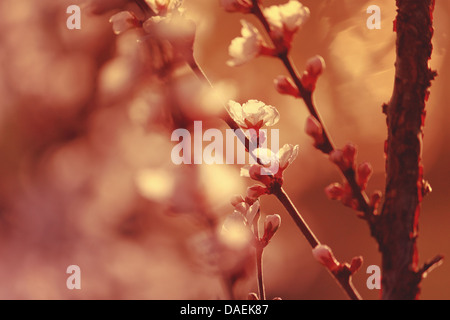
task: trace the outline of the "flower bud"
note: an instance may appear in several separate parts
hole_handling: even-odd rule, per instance
[[[381,191],[377,191],[373,193],[370,200],[370,206],[376,210],[380,203],[382,197],[382,193]]]
[[[316,55],[308,60],[306,66],[306,70],[310,76],[318,77],[322,73],[325,68],[325,62],[323,58],[319,55]]]
[[[271,173],[265,168],[261,165],[255,164],[250,167],[249,172],[250,178],[251,178],[264,184],[267,186],[271,184],[273,177]]]
[[[321,56],[317,55],[307,61],[306,67],[304,72],[301,78],[302,85],[306,88],[305,89],[311,92],[314,91],[318,78],[323,71],[325,67],[325,62],[324,60]]]
[[[364,190],[366,189],[368,181],[372,175],[373,171],[371,164],[367,162],[364,162],[358,166],[357,173],[357,182],[361,189]]]
[[[270,215],[266,216],[264,223],[264,231],[263,240],[267,243],[268,243],[278,229],[281,223],[281,217],[277,214],[273,214],[275,215]]]
[[[298,89],[294,84],[291,79],[285,76],[278,76],[278,77],[274,79],[274,84],[276,89],[280,94],[284,94],[289,95],[296,97],[300,97],[300,94]]]
[[[254,185],[248,188],[247,189],[247,197],[250,199],[254,200],[258,199],[261,195],[268,194],[268,191],[266,187],[264,186],[258,185]]]
[[[330,200],[340,200],[344,192],[343,187],[338,183],[335,183],[331,184],[325,188],[325,192],[327,196]]]
[[[314,146],[317,147],[323,144],[324,142],[323,134],[323,130],[322,126],[316,118],[312,116],[308,116],[305,127],[305,131],[307,135],[308,135],[314,139]]]
[[[333,253],[330,248],[326,245],[319,244],[312,250],[313,256],[317,261],[326,267],[331,271],[332,271],[339,267],[339,263],[334,256]]]
[[[363,258],[361,256],[357,256],[352,259],[350,266],[350,270],[351,274],[354,274],[361,266],[363,262]]]
[[[244,198],[240,195],[234,195],[231,199],[230,201],[231,205],[235,206],[240,203],[245,202]]]
[[[248,300],[259,300],[259,299],[256,293],[252,292],[248,294]]]
[[[220,3],[224,10],[228,12],[233,12],[250,13],[253,6],[252,1],[250,0],[220,0]]]
[[[354,167],[356,158],[357,150],[355,146],[353,144],[349,143],[345,145],[342,151],[343,151],[343,158],[349,168],[352,167]]]

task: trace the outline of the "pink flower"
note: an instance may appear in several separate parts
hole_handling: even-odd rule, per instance
[[[229,55],[233,58],[227,61],[227,65],[232,66],[236,66],[241,65],[247,62],[261,54],[264,48],[263,43],[263,39],[258,30],[250,23],[244,20],[241,20],[242,27],[241,32],[242,36],[237,38],[233,39],[228,49]]]

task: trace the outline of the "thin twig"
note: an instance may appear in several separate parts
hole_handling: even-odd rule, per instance
[[[295,223],[307,240],[313,249],[320,244],[320,242],[311,230],[285,191],[280,186],[277,190],[276,188],[273,193],[288,212]],[[351,282],[351,277],[347,277],[331,273],[337,282],[339,283],[351,300],[360,300],[361,298],[359,294],[353,286]],[[201,69],[195,59],[189,62],[190,66],[199,79],[211,85],[210,81]],[[236,127],[239,128],[236,122],[227,114],[230,120],[225,122],[232,128]],[[246,137],[244,141],[240,140],[246,145],[251,143]],[[256,157],[258,164],[260,158]],[[262,280],[262,267],[261,269],[261,282]],[[260,290],[264,286],[259,286]],[[258,273],[258,280],[260,277]]]
[[[252,12],[262,24],[264,28],[269,36],[272,43],[278,53],[278,58],[280,59],[290,75],[300,94],[309,112],[322,126],[324,142],[319,148],[320,150],[326,154],[330,154],[335,148],[317,109],[313,102],[312,92],[306,90],[302,84],[299,76],[288,54],[288,50],[277,48],[278,45],[276,40],[272,36],[270,26],[259,5],[258,0],[253,0],[253,8]],[[364,218],[369,221],[373,218],[373,209],[370,205],[370,202],[368,197],[364,190],[362,190],[356,181],[356,174],[354,169],[351,168],[345,171],[341,171],[352,190],[353,194],[359,205],[359,210],[364,213]]]

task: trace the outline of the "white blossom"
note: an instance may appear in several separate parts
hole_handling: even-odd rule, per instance
[[[257,28],[250,23],[244,20],[241,20],[242,27],[241,32],[241,37],[233,39],[228,49],[229,55],[233,58],[227,61],[227,65],[232,66],[237,66],[243,64],[248,61],[254,58],[260,54],[263,47],[263,39],[259,32]]]
[[[296,0],[291,0],[287,3],[282,5],[274,5],[269,7],[264,10],[264,14],[272,28],[276,31],[292,34],[296,32],[303,23],[309,18],[310,14],[310,10],[298,1]]]
[[[115,34],[120,34],[130,29],[138,26],[138,20],[131,12],[127,11],[121,11],[110,18],[109,22],[112,23],[112,27]]]
[[[275,107],[266,104],[260,101],[252,99],[242,105],[232,100],[229,101],[227,108],[231,116],[236,123],[244,129],[259,129],[264,126],[271,126],[275,124],[279,121],[279,113]]]

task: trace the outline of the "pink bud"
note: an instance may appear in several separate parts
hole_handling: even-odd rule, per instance
[[[248,204],[244,202],[239,202],[241,203],[238,203],[234,206],[236,211],[245,216],[247,212],[248,208],[249,210],[249,206]]]
[[[259,198],[260,196],[268,193],[268,191],[266,187],[259,185],[254,185],[248,188],[247,189],[247,197],[250,199],[255,200]]]
[[[281,94],[285,94],[290,95],[296,97],[300,97],[300,94],[297,87],[295,87],[295,86],[291,79],[285,76],[277,76],[279,77],[275,78],[274,83],[276,90]]]
[[[324,142],[323,134],[323,130],[321,125],[317,119],[312,116],[308,116],[305,127],[305,131],[307,135],[308,135],[314,139],[314,146],[317,147],[323,144]]]
[[[280,297],[277,297],[273,298],[273,300],[282,300],[282,298]]]
[[[256,293],[252,292],[248,294],[248,300],[259,300],[259,299]]]
[[[302,85],[309,91],[314,91],[319,75],[322,73],[325,67],[325,62],[324,60],[321,56],[317,55],[307,61],[305,71],[301,78]]]
[[[330,152],[329,157],[330,161],[337,165],[340,169],[344,171],[347,169],[346,166],[345,161],[344,163],[343,151],[339,149],[335,149]]]
[[[230,201],[231,205],[235,206],[240,203],[245,202],[244,198],[240,195],[234,195],[231,199]]]
[[[373,193],[370,200],[370,206],[376,210],[380,203],[382,197],[382,193],[381,191],[377,191]]]
[[[253,6],[252,1],[250,0],[220,0],[221,6],[228,12],[233,12],[250,13]]]
[[[363,258],[360,256],[356,256],[358,257],[354,257],[351,262],[350,267],[351,274],[354,274],[361,266],[363,262]]]
[[[273,214],[275,215],[270,215],[266,216],[264,223],[264,231],[263,240],[267,243],[268,243],[278,229],[281,223],[281,217],[277,214]]]
[[[338,183],[335,183],[331,184],[325,188],[325,192],[327,196],[330,200],[340,200],[344,192],[343,187]]]
[[[267,170],[267,169],[260,165],[256,164],[250,167],[249,172],[250,177],[254,180],[259,181],[266,185],[267,186],[271,184],[273,177]]]
[[[355,146],[353,144],[349,143],[345,145],[343,149],[343,158],[349,167],[354,167],[355,162],[356,158],[357,150]]]
[[[372,175],[373,171],[371,164],[367,162],[364,162],[358,166],[357,173],[357,182],[361,189],[364,190],[366,189],[368,181]]]
[[[319,244],[312,250],[313,256],[317,261],[326,267],[331,271],[335,270],[339,267],[339,263],[334,256],[332,250],[326,245]]]
[[[309,74],[313,76],[317,76],[321,74],[325,68],[325,63],[324,59],[320,55],[316,55],[308,60],[306,64],[306,70]]]

